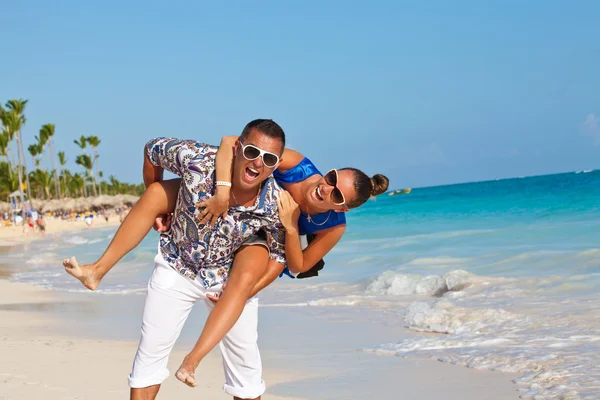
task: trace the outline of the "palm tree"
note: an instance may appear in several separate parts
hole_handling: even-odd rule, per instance
[[[62,152],[58,152],[58,156],[59,162],[61,169],[61,175],[63,182],[62,182],[65,189],[66,190],[67,188],[65,180],[65,171],[64,167],[65,167],[67,161],[66,157],[65,152],[61,151]]]
[[[4,152],[7,158],[8,168],[8,174],[10,179],[12,179],[12,165],[11,156],[12,154],[14,159],[14,154],[12,151],[12,141],[14,136],[10,130],[8,130],[4,123],[4,116],[5,110],[0,103],[0,122],[4,127],[1,134],[6,137],[6,145],[4,149]],[[8,150],[8,149],[10,149],[10,155]]]
[[[120,191],[121,183],[113,176],[115,175],[110,175],[109,177],[111,188],[112,186],[112,194],[114,195],[119,193]]]
[[[87,139],[86,137],[82,135],[79,140],[74,140],[73,142],[78,146],[81,148],[83,156],[84,155],[86,155],[86,149]],[[87,192],[85,183],[85,179],[83,188],[84,196],[87,196]]]
[[[78,146],[81,148],[83,154],[86,154],[85,148],[86,148],[87,141],[86,137],[85,137],[82,135],[79,140],[74,140],[73,142]]]
[[[7,101],[6,106],[7,110],[14,112],[19,122],[16,127],[17,129],[13,131],[17,140],[18,153],[20,154],[20,160],[22,157],[22,165],[23,167],[27,185],[26,187],[27,195],[29,200],[30,206],[32,206],[31,201],[30,189],[29,176],[27,170],[27,165],[24,152],[23,146],[23,142],[21,132],[22,127],[26,123],[26,119],[24,113],[25,108],[29,100],[18,99],[20,100],[11,100]],[[19,166],[21,166],[21,162],[19,162]],[[22,188],[22,184],[21,184],[20,188]]]
[[[102,171],[97,171],[98,179],[99,194],[101,197],[103,193],[102,188],[105,187],[106,187],[106,192],[108,192],[107,185],[102,179],[103,177],[104,176]]]
[[[43,150],[43,148],[39,143],[37,144],[33,144],[29,146],[28,145],[28,150],[32,158],[32,162],[35,167],[38,168],[41,160],[38,158],[41,154]]]
[[[56,169],[54,155],[54,146],[53,139],[55,132],[55,125],[49,123],[42,126],[40,130],[40,138],[45,138],[48,143],[49,148],[50,156],[51,167],[54,172],[53,177],[55,189],[58,199],[61,199],[60,187],[58,179],[58,175]]]
[[[18,157],[18,165],[17,170],[21,203],[21,204],[25,204],[24,197],[22,190],[23,184],[23,175],[20,146],[20,142],[18,133],[21,128],[23,122],[19,115],[13,110],[3,110],[0,116],[2,118],[2,122],[4,126],[9,138],[13,136],[16,140]]]
[[[83,178],[77,173],[72,176],[72,180],[71,178],[69,184],[69,189],[73,194],[78,193],[82,196],[84,195],[83,191],[84,189],[85,183]]]
[[[6,131],[2,131],[1,133],[0,131],[0,156],[3,156],[7,158],[8,162],[9,175],[11,175],[10,172],[10,158],[9,158],[7,149],[8,147],[8,134]]]
[[[10,175],[7,170],[11,169],[10,168],[10,164],[4,162],[0,162],[0,196],[6,197],[16,190],[18,190],[19,184],[18,180],[18,176],[15,174]]]
[[[98,159],[99,157],[97,149],[100,143],[101,143],[100,139],[96,136],[90,136],[86,138],[87,142],[90,146],[92,149],[94,154],[93,159],[93,165],[94,163],[96,173],[98,173]],[[101,194],[102,196],[101,185],[99,185],[100,191],[100,196]]]
[[[87,154],[83,154],[76,157],[76,164],[80,165],[86,169],[90,176],[93,188],[94,195],[97,196],[96,186],[93,171],[93,166],[91,158]]]
[[[53,182],[51,174],[44,170],[37,168],[32,174],[32,179],[37,185],[43,189],[47,198],[51,198],[50,191],[50,187]]]

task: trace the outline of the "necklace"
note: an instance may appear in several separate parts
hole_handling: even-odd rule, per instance
[[[230,191],[230,192],[232,196],[234,201],[235,201],[235,205],[234,207],[242,206],[237,199],[235,195],[233,190]],[[258,196],[262,189],[264,182],[262,182],[260,186],[258,188],[257,195],[254,197]]]
[[[332,210],[330,210],[326,219],[321,223],[317,223],[313,221],[309,213],[307,211],[307,218],[308,222],[318,226],[322,226],[323,225],[329,220]]]
[[[232,196],[234,201],[235,201],[235,206],[239,206],[239,202],[237,200],[233,191],[230,192]]]

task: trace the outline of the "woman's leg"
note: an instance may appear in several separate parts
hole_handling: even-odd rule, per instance
[[[95,290],[104,276],[123,256],[136,247],[147,234],[154,224],[157,217],[162,214],[173,212],[177,199],[181,179],[175,179],[151,184],[123,221],[105,252],[97,262],[80,266],[74,256],[63,261],[66,272],[78,279],[88,289]]]
[[[197,385],[194,378],[194,372],[202,359],[218,344],[234,325],[242,313],[253,288],[266,270],[268,258],[268,252],[265,247],[258,245],[242,247],[236,254],[226,288],[221,295],[219,300],[209,315],[199,338],[193,349],[185,358],[176,374],[177,378],[188,385],[193,387]]]

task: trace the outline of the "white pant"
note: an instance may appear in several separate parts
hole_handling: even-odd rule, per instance
[[[206,298],[206,294],[222,291],[220,285],[208,291],[198,280],[192,280],[183,276],[167,264],[160,253],[155,258],[155,267],[148,285],[148,290],[144,309],[140,342],[129,378],[129,386],[133,388],[142,388],[162,383],[169,375],[167,367],[169,355],[193,306],[198,299],[203,299],[209,311],[214,305]],[[258,307],[258,299],[254,298],[248,301],[238,321],[219,344],[223,360],[225,379],[223,390],[230,395],[242,398],[256,398],[264,393],[265,385],[262,379],[262,364],[257,343]]]

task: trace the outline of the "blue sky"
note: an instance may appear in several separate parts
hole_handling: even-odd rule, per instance
[[[82,134],[100,136],[100,169],[125,181],[141,182],[142,149],[145,141],[157,136],[171,136],[217,143],[223,134],[238,134],[249,119],[272,118],[283,126],[290,146],[309,156],[323,170],[351,165],[371,174],[379,172],[390,176],[392,188],[430,185],[600,168],[600,2],[592,1],[398,1],[357,2],[343,1],[167,2],[40,2],[25,1],[4,3],[0,15],[0,33],[3,39],[0,67],[0,102],[12,98],[29,98],[24,144],[32,142],[42,123],[56,123],[56,148],[67,152],[71,170],[79,150],[72,142]]]

